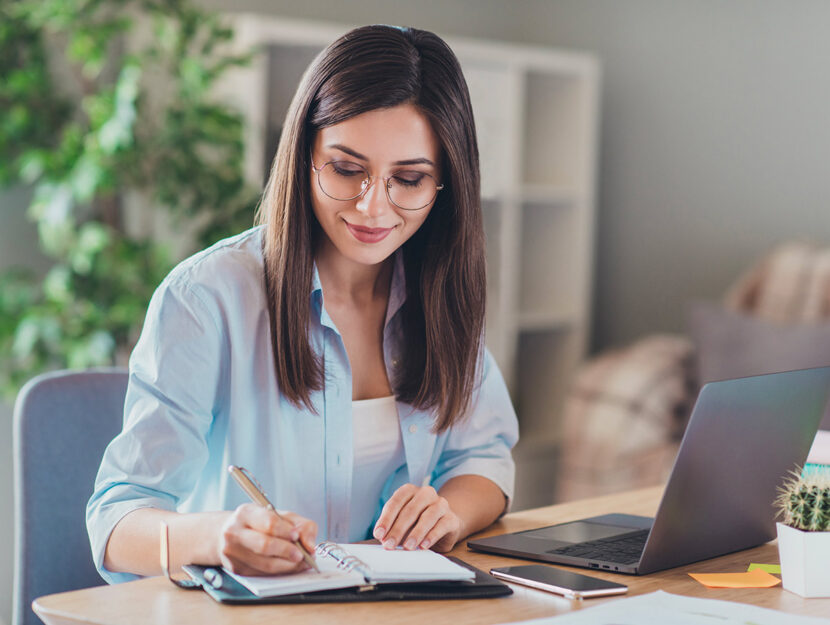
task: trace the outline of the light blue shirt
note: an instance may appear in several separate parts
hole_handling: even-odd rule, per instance
[[[264,292],[263,227],[259,227],[222,241],[184,261],[170,273],[153,295],[139,341],[132,353],[122,432],[107,446],[87,510],[87,524],[95,565],[109,583],[137,579],[135,575],[109,572],[102,566],[106,544],[114,527],[125,514],[145,506],[182,512],[230,510],[249,500],[227,473],[229,463],[251,470],[278,509],[290,510],[319,524],[318,538],[347,543],[369,537],[370,527],[350,530],[353,454],[351,369],[341,335],[323,305],[323,293],[316,267],[311,292],[310,338],[313,351],[324,360],[325,387],[310,396],[318,414],[293,406],[277,388],[268,312]],[[490,353],[485,349],[481,384],[475,391],[468,416],[440,435],[432,432],[432,415],[397,402],[406,462],[389,476],[377,498],[376,518],[390,495],[403,483],[430,484],[438,489],[453,476],[476,473],[493,481],[511,499],[514,485],[514,465],[510,451],[518,439],[517,420],[502,376]],[[383,335],[384,357],[390,380],[403,338],[399,311],[406,295],[402,258],[397,253]]]

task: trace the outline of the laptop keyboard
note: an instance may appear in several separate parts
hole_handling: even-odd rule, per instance
[[[622,564],[633,564],[639,560],[650,530],[641,530],[627,534],[575,544],[548,551],[549,553],[593,560],[607,561]]]

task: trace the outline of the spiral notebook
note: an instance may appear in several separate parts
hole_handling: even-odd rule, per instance
[[[312,571],[276,576],[245,576],[227,573],[256,596],[261,598],[353,587],[370,587],[380,584],[445,581],[472,582],[475,578],[474,572],[453,562],[440,554],[427,550],[408,551],[403,549],[387,550],[380,545],[362,544],[341,544],[330,542],[323,542],[316,547],[317,561],[320,572]]]

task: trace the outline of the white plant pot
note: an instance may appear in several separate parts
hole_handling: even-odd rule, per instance
[[[807,598],[830,597],[830,531],[820,532],[809,532],[796,529],[777,522],[778,545],[783,585],[785,589]]]

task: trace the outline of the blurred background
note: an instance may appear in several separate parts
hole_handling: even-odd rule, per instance
[[[484,0],[320,2],[269,0],[167,2],[0,0],[0,386],[0,601],[0,623],[11,622],[12,554],[12,404],[21,383],[43,370],[125,363],[151,293],[174,263],[218,239],[249,227],[285,107],[304,66],[325,43],[355,24],[382,23],[423,27],[445,37],[462,58],[473,95],[482,151],[491,281],[488,333],[499,363],[507,374],[525,432],[538,432],[547,444],[520,453],[520,475],[529,486],[517,493],[517,508],[565,498],[552,485],[568,423],[588,410],[572,390],[573,379],[589,385],[589,363],[627,350],[658,334],[668,341],[654,351],[639,352],[639,370],[681,366],[685,372],[660,406],[675,415],[659,426],[661,441],[676,440],[689,390],[707,376],[731,371],[701,360],[700,340],[719,341],[691,305],[702,300],[722,303],[733,314],[759,310],[759,273],[772,257],[787,269],[777,291],[830,266],[820,250],[830,244],[830,125],[827,121],[830,5],[820,0],[671,0]],[[812,281],[815,303],[761,314],[761,335],[791,344],[779,331],[818,332],[796,340],[830,354],[822,278]],[[557,396],[539,395],[537,388],[555,377]],[[537,166],[540,162],[563,168],[564,179]],[[768,255],[793,240],[788,255]],[[512,300],[527,303],[528,310],[511,310]]]

